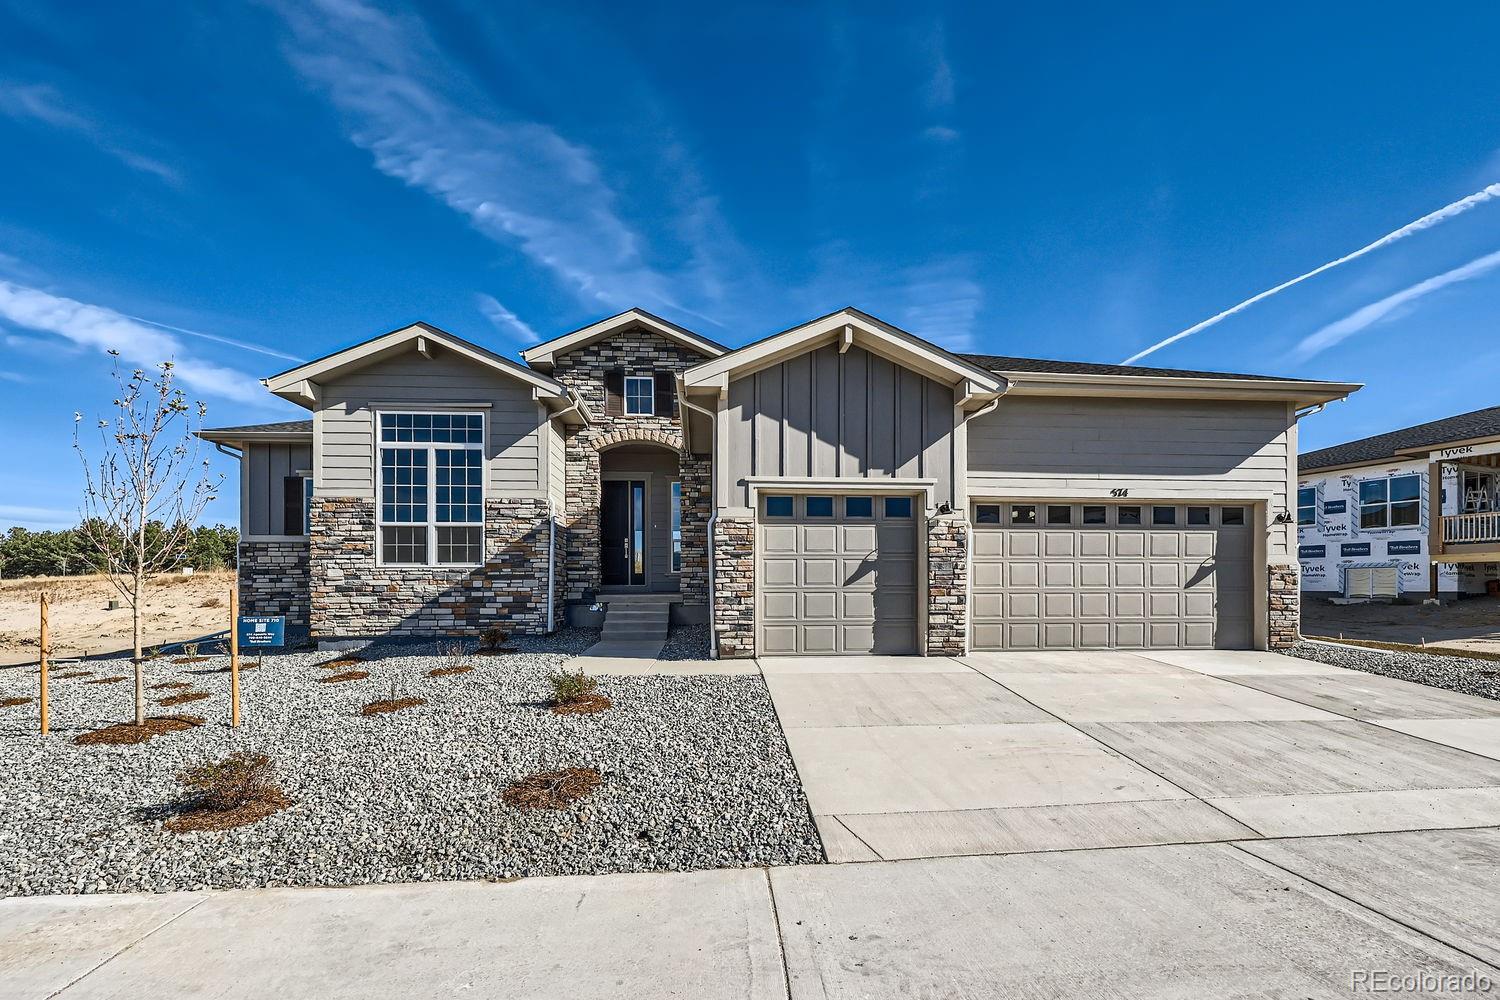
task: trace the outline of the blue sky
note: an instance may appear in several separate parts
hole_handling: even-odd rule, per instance
[[[378,9],[355,0],[247,5],[115,4],[84,16],[43,1],[0,2],[0,416],[4,421],[0,526],[54,527],[75,520],[81,472],[69,449],[74,411],[96,414],[110,401],[108,345],[136,364],[171,355],[215,426],[299,417],[303,412],[263,394],[255,379],[419,318],[507,353],[636,304],[733,346],[850,303],[953,349],[1114,362],[1500,180],[1500,79],[1492,70],[1500,7],[1319,6],[1031,7],[914,5],[517,5],[468,2]],[[1500,197],[1332,269],[1149,356],[1149,364],[1363,381],[1369,388],[1302,425],[1307,448],[1500,402]],[[208,518],[234,522],[232,499]]]

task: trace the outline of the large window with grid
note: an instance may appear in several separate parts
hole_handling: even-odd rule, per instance
[[[1420,501],[1421,477],[1417,473],[1359,482],[1360,528],[1377,528],[1420,525]]]
[[[379,557],[383,565],[431,565],[474,566],[483,562],[483,480],[484,414],[462,413],[380,413],[379,418]]]

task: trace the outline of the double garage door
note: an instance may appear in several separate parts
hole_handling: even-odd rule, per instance
[[[1012,504],[977,504],[974,510],[973,645],[975,649],[1181,648],[1248,648],[1253,641],[1252,616],[1253,543],[1247,507],[1188,505]]]
[[[917,652],[918,532],[921,502],[910,496],[762,494],[759,501],[758,648],[762,655],[833,654],[909,654]]]

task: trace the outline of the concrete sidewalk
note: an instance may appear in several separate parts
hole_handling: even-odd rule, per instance
[[[1348,996],[1354,976],[1366,970],[1500,978],[1500,925],[1491,902],[1500,896],[1500,831],[1483,830],[1076,851],[772,869],[531,879],[508,884],[446,883],[337,889],[275,889],[169,895],[17,898],[0,901],[0,990],[6,997],[135,1000],[213,997],[222,1000],[391,1000],[426,997],[822,998],[1127,996],[1140,999],[1237,996]]]

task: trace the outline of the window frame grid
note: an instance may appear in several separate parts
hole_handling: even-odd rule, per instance
[[[626,417],[633,417],[656,416],[655,407],[655,372],[643,375],[639,374],[624,374],[621,389],[621,414]],[[645,396],[645,401],[648,408],[642,411],[634,411],[630,410],[631,402],[631,382],[647,382],[648,390]]]
[[[488,490],[487,478],[488,414],[486,410],[456,409],[380,409],[373,412],[373,458],[375,517],[375,557],[377,567],[420,569],[445,568],[472,569],[484,565],[485,523],[485,506]],[[425,520],[398,521],[385,519],[383,453],[385,449],[408,450],[425,455]],[[478,520],[438,520],[438,454],[442,451],[477,452],[477,475],[479,495]],[[466,427],[464,441],[415,441],[416,431],[414,419],[402,426],[401,417],[457,417],[476,418],[478,425],[478,442],[468,439],[473,428]],[[386,562],[383,530],[387,528],[424,528],[426,554],[423,562]],[[473,562],[440,562],[438,534],[440,528],[478,528],[478,560]],[[397,420],[392,429],[398,440],[385,440],[384,423],[388,417]],[[472,507],[467,494],[461,504],[453,505],[450,501],[445,507]],[[450,482],[446,489],[473,489],[468,482],[456,487]],[[408,440],[399,440],[401,431],[409,431]],[[429,428],[429,437],[436,437],[437,427]],[[466,463],[459,468],[472,468]]]

